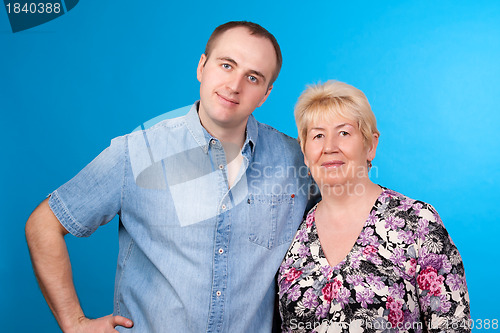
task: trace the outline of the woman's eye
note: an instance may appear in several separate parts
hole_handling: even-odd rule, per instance
[[[321,134],[316,134],[313,138],[313,139],[317,139],[325,137],[324,136],[324,135],[320,133]]]
[[[346,131],[341,131],[340,134],[342,136],[346,136],[350,134]]]

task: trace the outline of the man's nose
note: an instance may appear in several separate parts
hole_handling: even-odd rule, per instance
[[[241,89],[241,88],[244,78],[242,75],[235,73],[234,74],[230,76],[230,77],[226,83],[227,88],[228,88],[234,93],[239,93]]]

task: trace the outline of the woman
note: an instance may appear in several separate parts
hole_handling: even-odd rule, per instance
[[[300,227],[281,265],[278,276],[280,312],[283,332],[417,332],[438,331],[468,332],[470,315],[469,300],[462,260],[434,208],[425,202],[414,200],[373,183],[369,178],[368,173],[375,155],[379,137],[375,117],[365,96],[360,90],[341,82],[330,81],[321,85],[311,86],[302,93],[295,108],[295,115],[301,147],[308,167],[321,192],[322,200],[310,211]]]

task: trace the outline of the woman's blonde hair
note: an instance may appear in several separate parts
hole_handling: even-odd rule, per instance
[[[352,86],[342,82],[330,80],[323,84],[320,83],[308,86],[299,97],[295,107],[294,115],[298,131],[299,142],[303,150],[306,141],[308,126],[313,122],[319,119],[327,121],[332,116],[339,116],[351,120],[356,121],[359,129],[364,137],[365,145],[370,146],[372,142],[374,134],[380,135],[376,125],[376,118],[364,93],[360,90]]]

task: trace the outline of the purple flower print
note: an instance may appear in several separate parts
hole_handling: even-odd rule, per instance
[[[297,284],[296,284],[292,287],[293,288],[289,290],[288,295],[288,299],[292,301],[297,301],[297,300],[300,296],[301,295],[300,290],[300,286]]]
[[[400,207],[399,205],[398,209],[406,211],[410,208],[412,207],[412,200],[408,199],[404,199],[400,201]]]
[[[457,274],[449,274],[446,279],[446,284],[451,287],[449,288],[453,291],[456,291],[460,289],[461,288],[463,284],[463,280],[461,276]]]
[[[287,280],[288,279],[284,278],[279,282],[280,286],[280,290],[279,295],[281,298],[287,292],[290,287],[292,282]]]
[[[439,297],[440,303],[440,307],[439,305],[438,311],[443,312],[441,313],[446,313],[450,310],[451,304],[448,299],[446,295],[443,294],[436,297]],[[432,300],[431,301],[432,303]]]
[[[372,211],[369,216],[367,220],[367,225],[375,225],[375,223],[377,220],[376,211]]]
[[[442,269],[445,273],[449,273],[451,271],[452,267],[452,265],[448,259],[446,255],[440,255],[440,256],[442,259]]]
[[[365,228],[360,234],[359,238],[357,241],[357,243],[362,245],[363,246],[370,245],[368,244],[373,244],[374,240],[375,242],[377,237],[373,236],[374,230],[371,228]]]
[[[338,298],[338,302],[340,303],[342,308],[349,303],[350,291],[346,288],[341,288],[339,292]]]
[[[432,253],[428,253],[427,249],[424,247],[422,247],[421,256],[419,259],[419,263],[422,268],[433,267],[438,271],[443,270],[443,272],[448,273],[452,270],[452,266],[448,259],[446,255],[442,254],[441,255]]]
[[[358,251],[354,251],[356,252],[353,252],[350,259],[351,259],[351,266],[356,269],[359,268],[360,264],[361,264],[360,257],[362,254],[362,252]]]
[[[402,266],[405,260],[405,256],[404,251],[402,248],[395,248],[393,252],[390,258],[390,259],[395,265]]]
[[[369,261],[376,265],[381,265],[382,263],[382,259],[381,261],[380,257],[375,254],[371,253],[373,254],[368,255],[367,257],[368,261]]]
[[[299,241],[303,243],[308,241],[308,236],[307,229],[300,229],[298,232],[296,237],[298,241]]]
[[[422,262],[421,266],[423,267],[427,267],[429,266],[433,267],[438,271],[441,269],[442,265],[442,257],[439,256],[439,255],[432,253],[430,253],[430,254],[423,258],[422,257]]]
[[[325,303],[327,304],[322,304],[318,306],[315,313],[318,320],[326,317],[330,309],[330,303]]]
[[[405,294],[404,285],[402,281],[400,284],[396,283],[389,287],[389,295],[394,296],[392,297],[397,298],[402,299],[404,296]]]
[[[422,241],[424,240],[426,235],[429,233],[429,229],[428,227],[429,223],[428,220],[424,219],[421,219],[416,233],[417,237],[421,239]]]
[[[310,251],[309,247],[303,244],[301,244],[298,250],[298,253],[301,258],[304,258],[310,255],[311,254]]]
[[[399,229],[397,228],[401,228],[405,225],[405,221],[402,219],[391,215],[385,220],[386,224],[385,223],[385,228],[389,228],[395,230]]]
[[[320,271],[325,278],[328,279],[330,278],[330,276],[333,272],[333,268],[330,266],[322,266],[321,268],[320,266]]]
[[[385,284],[381,281],[381,277],[377,276],[376,276],[372,273],[370,273],[367,277],[366,279],[367,283],[379,290],[383,289],[385,286]]]
[[[304,294],[304,298],[303,303],[305,307],[310,309],[318,306],[317,296],[312,288],[309,288]]]
[[[411,244],[415,242],[415,237],[412,231],[410,230],[407,231],[401,230],[398,235],[398,239],[404,240],[402,241],[407,244]]]
[[[416,215],[420,214],[420,210],[421,210],[423,206],[421,203],[417,203],[413,205],[413,208],[415,212],[415,214],[418,214]]]
[[[359,292],[356,292],[356,301],[361,303],[362,307],[367,308],[367,304],[372,304],[373,302],[374,293],[372,290],[368,289],[365,289]]]
[[[279,272],[281,274],[283,274],[284,271],[289,268],[292,263],[293,263],[293,258],[288,258],[280,265]]]
[[[363,277],[360,275],[348,275],[346,279],[347,282],[355,286],[361,285],[363,281]]]

